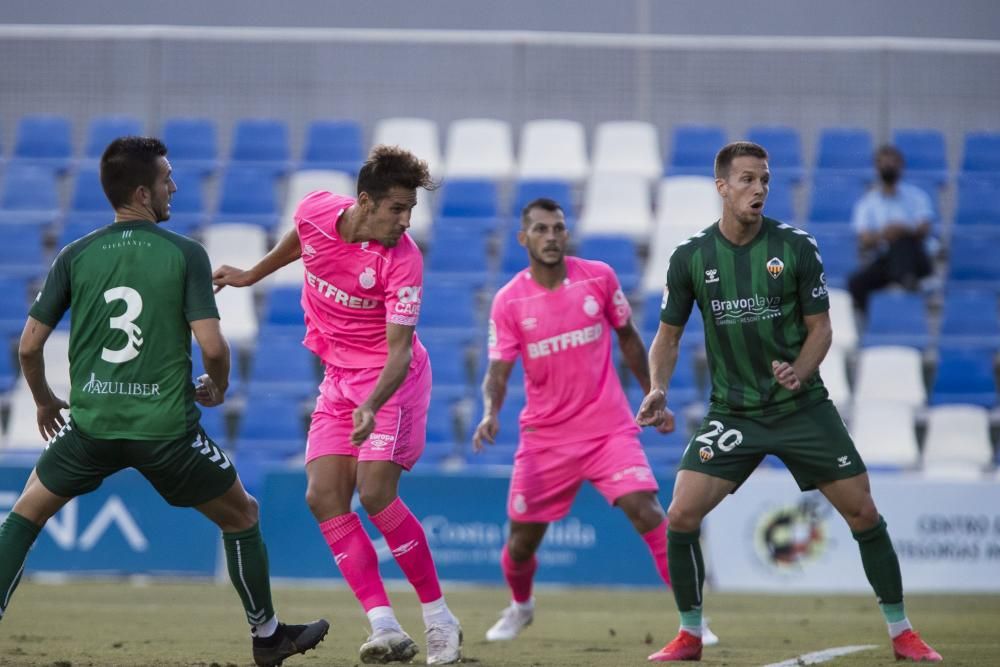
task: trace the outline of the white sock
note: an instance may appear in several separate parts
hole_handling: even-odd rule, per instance
[[[700,638],[702,635],[702,625],[695,626],[697,627],[681,625],[679,630]]]
[[[381,629],[392,630],[401,630],[401,626],[396,618],[392,608],[388,606],[379,606],[369,609],[366,613],[373,631]]]
[[[276,613],[271,619],[261,624],[254,624],[251,631],[252,636],[260,638],[266,638],[272,636],[278,627],[278,621]]]
[[[421,604],[425,625],[429,626],[435,623],[457,623],[457,620],[447,606],[443,596],[437,600]]]
[[[519,611],[533,611],[535,606],[535,599],[533,596],[524,602],[519,602],[512,599],[511,606]]]
[[[907,630],[911,630],[912,626],[906,617],[903,620],[895,622],[891,622],[887,624],[890,637],[894,639]]]

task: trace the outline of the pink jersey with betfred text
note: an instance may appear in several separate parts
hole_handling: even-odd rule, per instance
[[[388,248],[375,241],[348,244],[337,233],[337,223],[341,215],[356,201],[352,198],[317,190],[305,196],[297,208],[295,216],[305,273],[301,302],[305,313],[306,333],[304,344],[327,364],[343,368],[368,368],[384,366],[387,354],[386,323],[415,326],[418,319],[422,294],[422,254],[408,234],[403,234],[396,247]],[[414,333],[412,367],[419,363],[426,352]]]
[[[631,309],[613,270],[603,262],[566,257],[567,276],[562,285],[551,291],[538,284],[527,269],[520,272],[495,295],[492,308],[489,335],[489,359],[513,362],[519,355],[524,363],[526,404],[520,416],[522,447],[566,443],[625,430],[638,431],[612,361],[611,345],[612,331],[627,324],[631,316]]]

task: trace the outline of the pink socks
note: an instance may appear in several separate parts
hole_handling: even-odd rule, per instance
[[[399,566],[415,590],[421,603],[433,602],[441,598],[442,594],[435,567],[422,525],[398,496],[392,503],[379,513],[369,517],[372,522],[383,535]]]
[[[320,528],[334,556],[335,561],[346,581],[366,612],[375,607],[391,606],[379,573],[377,556],[371,541],[361,525],[358,515],[354,512],[337,516],[320,523]]]
[[[537,559],[535,555],[523,562],[517,562],[512,559],[505,543],[501,555],[501,567],[512,593],[512,599],[518,603],[527,603],[531,598],[533,577],[537,569]]]
[[[671,583],[668,567],[667,548],[667,521],[663,520],[657,527],[642,535],[643,540],[645,541],[654,560],[656,567],[661,577],[667,586],[670,587]]]

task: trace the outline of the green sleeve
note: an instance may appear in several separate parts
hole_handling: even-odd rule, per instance
[[[48,326],[55,328],[65,313],[71,306],[70,272],[71,246],[67,246],[59,254],[51,267],[41,290],[29,312],[31,317]]]
[[[663,302],[661,308],[660,320],[667,324],[682,327],[686,324],[691,313],[695,299],[693,285],[691,280],[687,254],[680,251],[675,250],[668,267],[666,285]]]
[[[187,263],[185,283],[184,306],[184,313],[188,322],[204,319],[220,319],[219,313],[215,301],[211,267],[207,253],[201,245],[195,243],[191,243],[186,254]]]
[[[828,289],[819,249],[810,235],[809,242],[801,243],[797,265],[798,269],[798,295],[803,315],[815,315],[829,310]]]

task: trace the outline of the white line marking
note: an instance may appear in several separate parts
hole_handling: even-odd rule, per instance
[[[799,667],[803,665],[812,665],[826,662],[834,658],[862,651],[878,648],[878,645],[855,645],[827,649],[815,652],[804,654],[795,658],[781,662],[766,665],[763,667]]]

